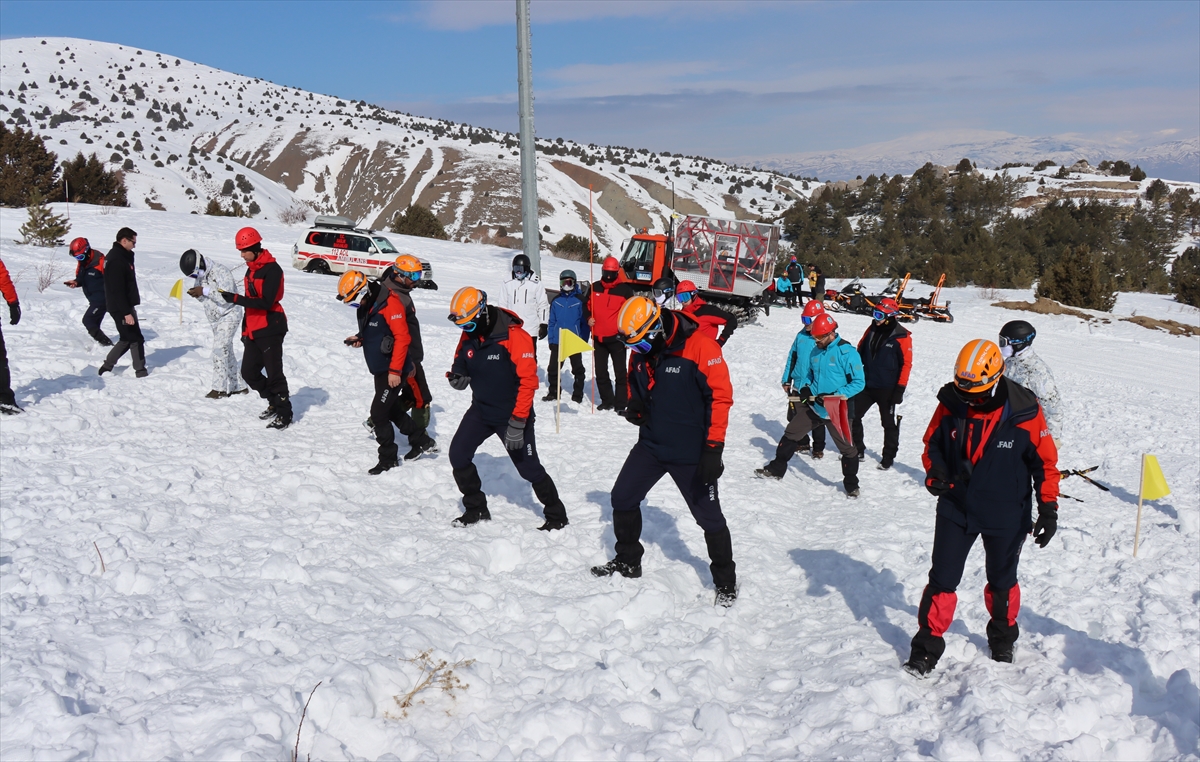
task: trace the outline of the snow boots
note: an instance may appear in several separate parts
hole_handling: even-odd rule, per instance
[[[564,506],[559,496],[555,485],[550,476],[546,475],[543,479],[532,485],[536,496],[543,505],[545,521],[539,528],[540,531],[551,531],[564,528],[569,523]]]
[[[786,472],[788,463],[799,447],[800,443],[785,436],[780,439],[774,460],[754,472],[760,476],[778,479],[782,479]]]
[[[628,578],[637,578],[641,576],[640,560],[645,550],[639,541],[642,528],[642,518],[640,510],[623,511],[613,511],[612,517],[614,534],[616,538],[615,550],[617,555],[613,560],[601,566],[592,567],[591,572],[594,576],[603,577],[611,576],[616,573]]]
[[[269,405],[266,411],[260,415],[260,420],[273,416],[273,420],[267,424],[267,428],[282,430],[290,426],[293,421],[293,412],[289,397],[286,393],[269,396]]]
[[[368,470],[368,474],[373,475],[378,475],[386,471],[399,466],[400,464],[396,458],[390,458],[381,457],[376,465]]]
[[[705,538],[710,560],[710,570],[712,574],[716,593],[715,604],[725,607],[731,607],[737,598],[736,575],[735,571],[736,565],[732,558],[731,536],[727,527],[715,532],[705,532]]]
[[[455,482],[463,496],[464,513],[452,522],[455,526],[466,527],[482,521],[492,520],[488,509],[486,496],[481,489],[482,485],[475,465],[472,463],[463,468],[452,469]]]
[[[113,343],[111,339],[99,329],[89,330],[89,334],[100,346],[109,347],[113,346]]]
[[[408,453],[404,457],[404,461],[411,461],[416,459],[427,453],[434,453],[438,452],[437,442],[426,433],[422,432],[421,436],[416,438],[410,438],[410,443],[411,447]]]

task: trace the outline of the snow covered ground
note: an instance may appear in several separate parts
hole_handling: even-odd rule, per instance
[[[318,682],[299,741],[301,759],[623,758],[1196,759],[1200,711],[1200,343],[1116,320],[1106,324],[998,310],[976,289],[951,290],[953,325],[915,324],[914,365],[895,470],[875,470],[882,433],[869,417],[861,499],[842,496],[838,460],[796,458],[781,484],[753,478],[782,431],[785,404],[776,379],[800,314],[782,309],[739,331],[726,349],[736,391],[721,485],[742,592],[732,610],[715,609],[703,538],[668,480],[646,503],[644,578],[596,580],[586,570],[611,554],[609,489],[637,431],[613,415],[567,404],[556,435],[551,403],[536,403],[541,453],[565,500],[572,523],[562,533],[537,533],[541,510],[494,440],[477,457],[495,520],[476,529],[450,527],[461,508],[445,454],[369,478],[375,446],[362,427],[371,387],[360,355],[340,343],[355,328],[352,312],[333,298],[336,279],[287,270],[285,362],[298,419],[285,433],[262,428],[259,399],[208,400],[211,336],[199,305],[166,298],[187,247],[233,266],[236,220],[141,210],[74,209],[72,231],[105,250],[122,224],[139,231],[138,266],[151,376],[135,380],[126,360],[113,375],[95,376],[103,355],[79,324],[85,300],[59,284],[37,291],[38,268],[56,265],[55,285],[74,267],[66,252],[14,245],[24,210],[0,210],[0,254],[15,276],[25,314],[20,326],[3,325],[17,396],[27,413],[0,421],[0,755],[7,759],[282,759],[291,754],[304,701]],[[1067,405],[1063,466],[1092,467],[1111,492],[1067,478],[1060,527],[1049,549],[1027,546],[1021,570],[1023,602],[1016,664],[987,659],[981,550],[970,559],[946,656],[930,681],[916,681],[901,671],[929,561],[935,506],[920,484],[920,439],[959,346],[1018,316],[1032,318]],[[507,269],[509,250],[394,236],[396,244],[432,261],[440,291],[417,293],[434,399],[434,435],[447,446],[469,399],[440,381],[457,336],[444,318],[452,290],[466,282],[494,289]],[[476,660],[456,672],[468,686],[454,697],[428,690],[404,717],[393,697],[408,692],[418,672],[408,660],[429,648],[436,659]],[[1131,555],[1142,452],[1157,454],[1173,494],[1145,507],[1139,559]],[[1163,296],[1123,295],[1118,309],[1200,323]],[[302,229],[264,223],[267,246],[285,260]],[[856,342],[868,318],[845,316],[842,333]],[[546,260],[551,281],[560,267],[587,267]]]

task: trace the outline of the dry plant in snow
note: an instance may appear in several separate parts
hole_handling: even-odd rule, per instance
[[[414,703],[423,704],[424,700],[415,700],[416,695],[429,688],[439,689],[453,700],[456,692],[470,687],[461,681],[454,671],[474,665],[475,659],[461,660],[451,664],[445,660],[434,661],[432,657],[433,649],[427,649],[413,658],[400,660],[417,666],[421,673],[407,693],[393,697],[399,711],[397,715],[388,711],[384,716],[390,719],[405,719]]]

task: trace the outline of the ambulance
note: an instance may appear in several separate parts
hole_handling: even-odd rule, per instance
[[[401,254],[387,238],[370,229],[360,228],[352,219],[336,216],[317,216],[313,225],[293,247],[293,266],[301,271],[324,274],[340,274],[350,270],[357,270],[371,277],[378,277]],[[423,277],[415,284],[422,288],[438,289],[433,281],[431,264],[421,258]]]

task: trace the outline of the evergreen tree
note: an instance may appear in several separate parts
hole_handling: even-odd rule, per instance
[[[42,195],[35,190],[30,196],[27,221],[20,228],[22,239],[14,242],[24,244],[32,244],[37,246],[50,247],[63,244],[65,237],[71,228],[64,217],[54,214]]]
[[[123,178],[117,171],[107,171],[94,153],[86,159],[80,151],[74,159],[63,163],[63,176],[70,201],[107,206],[128,206]]]
[[[1139,166],[1135,166],[1130,173],[1130,181],[1139,182],[1146,179],[1147,175]]]
[[[1113,279],[1101,259],[1086,245],[1065,248],[1055,265],[1046,272],[1039,284],[1037,294],[1070,306],[1110,312],[1115,304],[1116,297]]]
[[[389,229],[394,233],[445,240],[450,240],[442,224],[428,208],[415,204],[410,204],[403,213],[396,213]]]
[[[1196,307],[1200,307],[1200,248],[1193,246],[1185,250],[1173,263],[1171,274],[1171,281],[1177,301]]]
[[[587,261],[590,253],[592,252],[588,239],[571,234],[566,234],[554,247],[555,253],[568,259],[579,261]]]
[[[34,133],[26,131],[18,127],[12,130],[0,123],[0,204],[12,207],[26,206],[35,192],[42,198],[51,197],[58,189],[60,175],[55,154],[47,150],[43,140]]]

